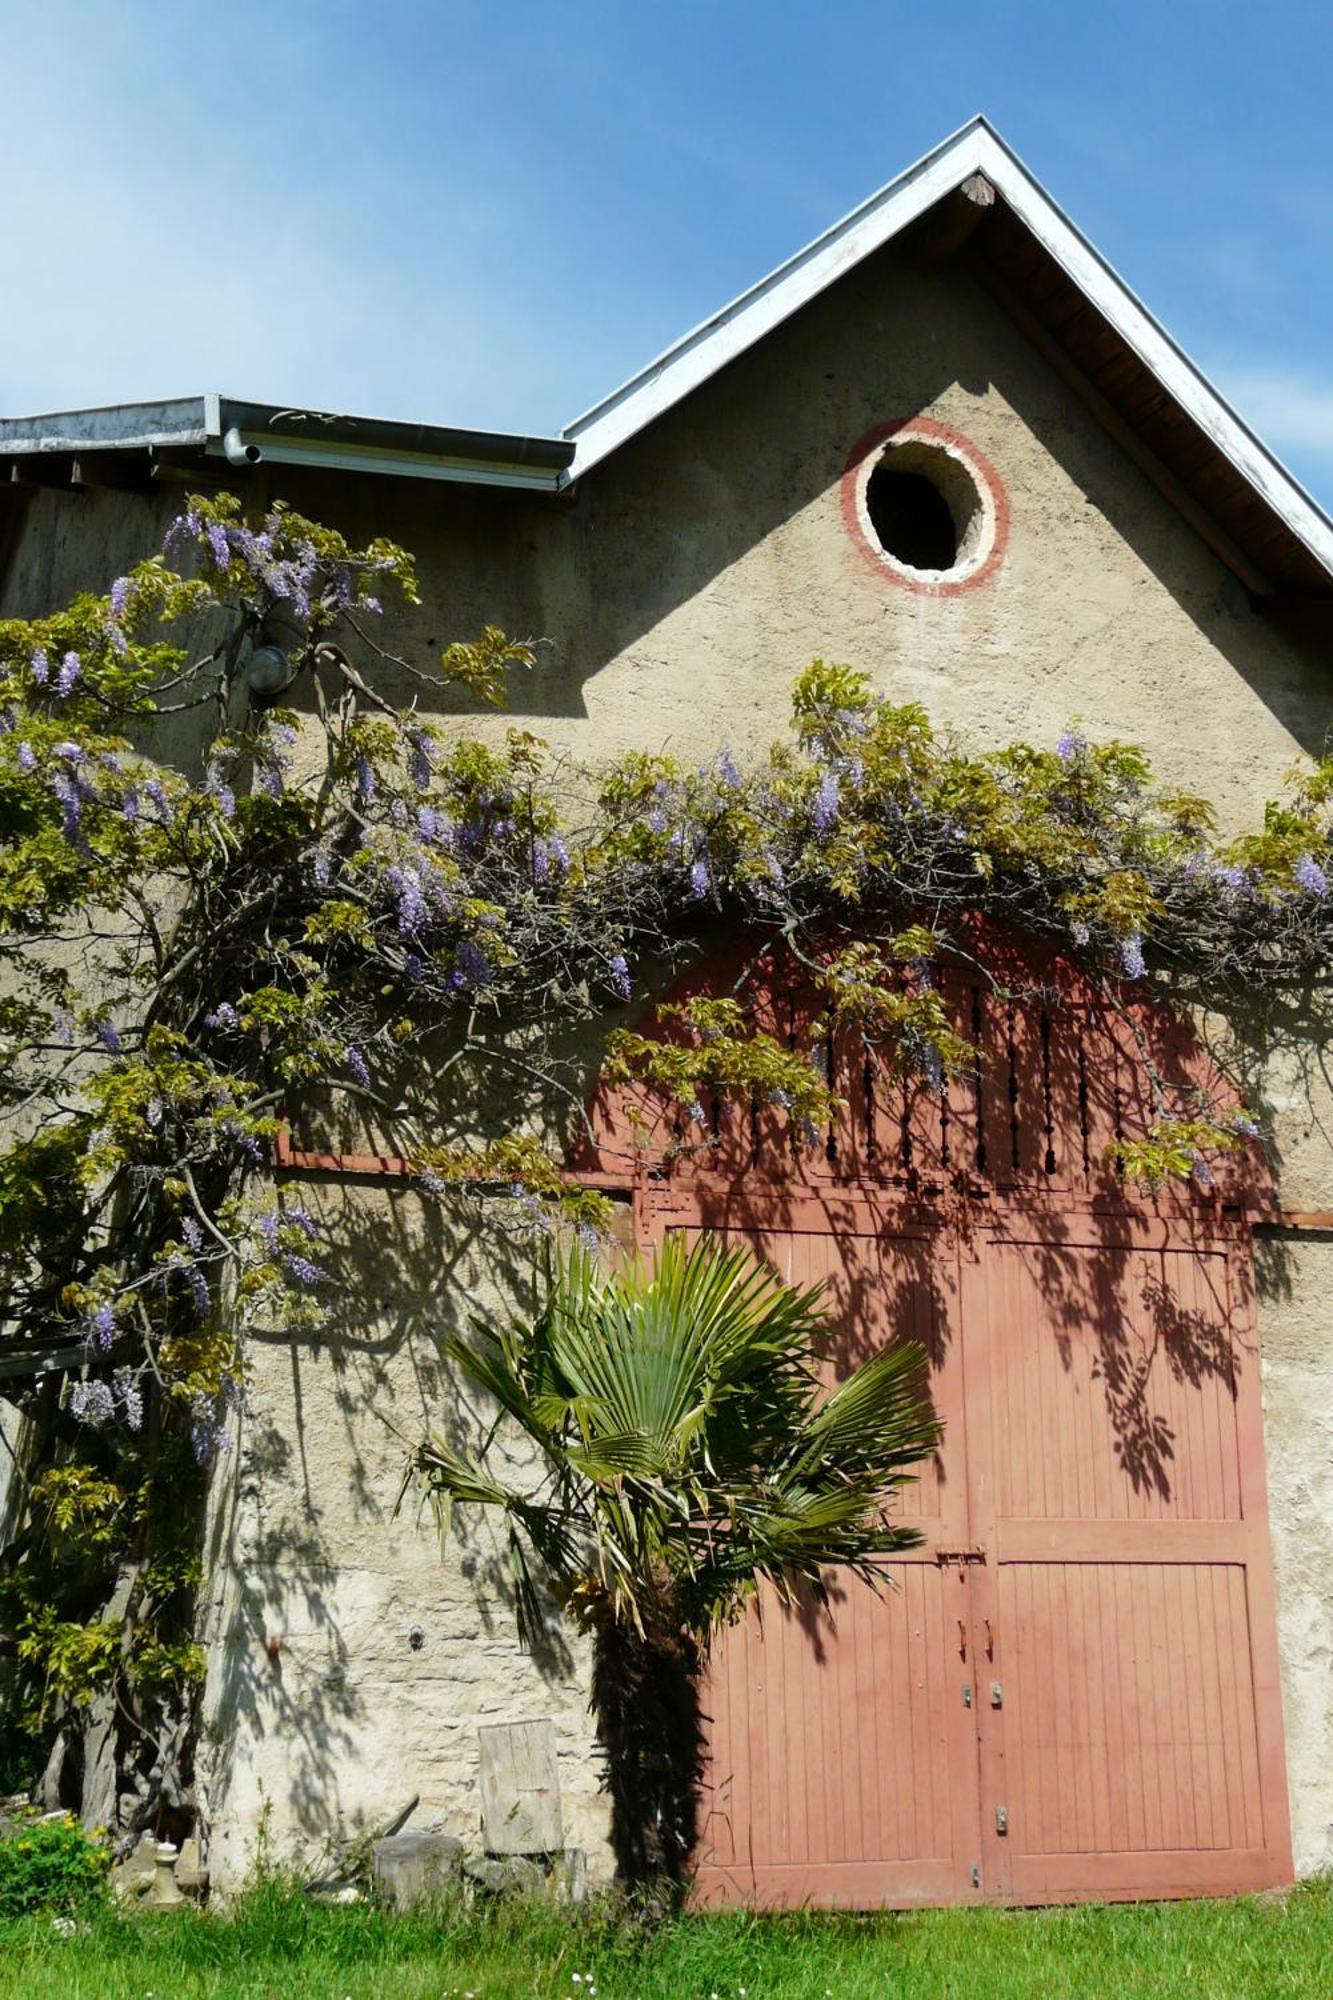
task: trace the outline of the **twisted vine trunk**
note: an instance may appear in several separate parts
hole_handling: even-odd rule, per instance
[[[644,1633],[607,1615],[596,1623],[592,1699],[599,1741],[605,1757],[605,1787],[611,1799],[611,1840],[620,1879],[631,1892],[658,1891],[674,1906],[682,1901],[698,1836],[699,1795],[704,1747],[699,1692],[702,1658],[699,1642],[678,1620],[666,1613]]]

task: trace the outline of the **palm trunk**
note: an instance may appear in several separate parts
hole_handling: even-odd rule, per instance
[[[699,1689],[701,1654],[696,1638],[666,1614],[644,1634],[608,1616],[596,1624],[592,1703],[606,1766],[604,1782],[611,1800],[611,1839],[620,1879],[630,1891],[660,1890],[674,1906],[682,1899],[698,1835],[698,1804],[703,1751]]]

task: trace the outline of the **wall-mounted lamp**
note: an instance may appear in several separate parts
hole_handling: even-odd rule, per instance
[[[253,696],[271,697],[281,692],[293,678],[293,666],[286,652],[275,644],[261,644],[253,649],[246,662],[245,677],[248,689]]]

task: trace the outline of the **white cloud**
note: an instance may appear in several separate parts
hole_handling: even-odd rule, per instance
[[[1218,370],[1217,379],[1227,397],[1259,436],[1276,451],[1307,459],[1333,459],[1333,378],[1317,379],[1288,370],[1250,366]]]

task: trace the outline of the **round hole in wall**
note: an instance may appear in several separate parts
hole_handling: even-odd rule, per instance
[[[967,440],[928,418],[916,418],[885,424],[862,440],[849,456],[842,493],[847,522],[863,551],[883,574],[927,594],[947,594],[982,580],[998,562],[1007,531],[1007,507],[994,470]]]

